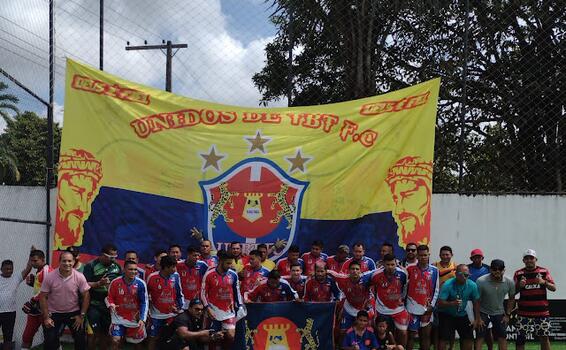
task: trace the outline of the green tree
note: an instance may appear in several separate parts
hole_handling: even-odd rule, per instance
[[[0,184],[7,183],[14,183],[19,181],[20,175],[16,163],[14,155],[9,152],[6,146],[0,142]],[[8,85],[3,82],[0,82],[0,117],[6,121],[10,118],[10,111],[16,114],[20,113],[16,105],[19,101],[17,97],[11,94],[2,92],[7,89]]]
[[[520,1],[470,1],[468,9],[464,1],[432,1],[308,0],[275,0],[272,21],[280,28],[275,38],[266,48],[267,61],[263,69],[254,76],[253,81],[262,94],[264,105],[287,95],[288,50],[291,37],[295,48],[292,70],[292,105],[312,105],[358,98],[404,87],[435,77],[442,77],[435,145],[435,191],[454,191],[458,189],[458,174],[462,172],[462,190],[474,192],[497,191],[563,191],[563,181],[566,170],[566,114],[564,81],[566,17],[562,0]],[[462,170],[459,165],[461,154],[464,159]],[[468,55],[463,49],[467,37]],[[464,66],[467,72],[464,80]]]
[[[21,175],[21,178],[18,184],[32,186],[45,185],[46,173],[46,161],[45,157],[46,151],[45,147],[47,138],[47,120],[32,112],[27,111],[12,118],[6,119],[7,125],[4,133],[0,135],[0,144],[12,155],[14,160]],[[61,129],[56,122],[53,129],[54,141],[54,159],[58,159],[61,137]],[[15,181],[4,181],[8,184],[15,184]]]

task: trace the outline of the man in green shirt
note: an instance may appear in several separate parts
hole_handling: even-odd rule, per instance
[[[109,333],[109,329],[111,322],[111,317],[108,309],[105,304],[105,299],[108,294],[108,286],[112,280],[122,275],[122,269],[119,264],[115,261],[118,255],[117,249],[113,244],[108,244],[103,247],[100,256],[86,264],[83,271],[85,277],[91,288],[90,293],[91,300],[87,314],[88,326],[87,330],[88,344],[88,349],[95,350],[98,343],[99,349],[109,349],[111,340]]]
[[[483,324],[488,325],[491,321],[493,337],[498,339],[499,350],[507,350],[506,329],[509,322],[509,317],[514,307],[515,285],[512,279],[504,275],[505,265],[502,260],[496,259],[490,263],[490,273],[477,279],[477,283],[480,295],[480,313]],[[484,329],[480,329],[477,334],[475,349],[480,350],[482,349],[484,334]],[[504,302],[506,295],[509,299],[505,311]]]

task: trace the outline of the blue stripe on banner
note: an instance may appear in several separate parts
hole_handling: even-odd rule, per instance
[[[258,303],[246,304],[248,315],[245,320],[240,321],[238,329],[236,343],[234,348],[256,350],[281,349],[334,349],[333,325],[335,310],[335,303],[306,303],[285,302],[281,303]]]
[[[121,255],[128,250],[136,250],[142,263],[152,262],[155,251],[160,248],[165,249],[172,244],[178,244],[183,247],[200,244],[190,234],[191,227],[205,228],[203,216],[203,204],[184,201],[167,197],[108,187],[102,187],[92,206],[92,213],[84,225],[85,235],[81,251],[87,254],[97,255],[105,243],[115,243]],[[390,212],[370,214],[354,220],[329,220],[301,219],[293,244],[298,244],[302,252],[309,251],[311,242],[317,238],[325,242],[325,251],[331,255],[341,243],[351,246],[359,240],[365,244],[367,255],[375,259],[379,259],[379,248],[384,241],[394,244],[394,252],[398,258],[404,257],[404,250],[398,246],[396,230],[397,226]]]

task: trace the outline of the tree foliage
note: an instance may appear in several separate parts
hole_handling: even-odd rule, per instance
[[[292,105],[314,105],[364,97],[404,87],[435,77],[442,77],[435,145],[435,191],[494,192],[562,192],[566,166],[566,114],[564,84],[566,16],[563,0],[513,1],[469,1],[469,7],[462,1],[305,0],[275,0],[272,20],[279,30],[273,41],[266,46],[267,61],[263,69],[254,76],[253,81],[262,94],[262,104],[286,97],[288,71],[292,74]],[[294,47],[293,66],[288,68],[288,52],[291,41]],[[457,184],[460,171],[462,175],[461,188]],[[466,37],[468,51],[464,51]]]
[[[33,186],[41,185],[45,185],[46,175],[46,160],[47,120],[32,112],[27,111],[12,118],[6,118],[7,125],[3,134],[0,134],[0,148],[9,155],[12,160],[16,164],[21,177],[19,182],[12,177],[8,177],[3,181],[7,184],[13,184]],[[54,159],[58,159],[61,137],[61,128],[55,123],[53,128],[54,142]]]

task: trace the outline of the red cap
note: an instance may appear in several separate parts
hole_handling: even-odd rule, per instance
[[[484,257],[484,255],[481,249],[477,248],[473,250],[472,250],[470,254],[470,257],[479,256],[477,255]]]

